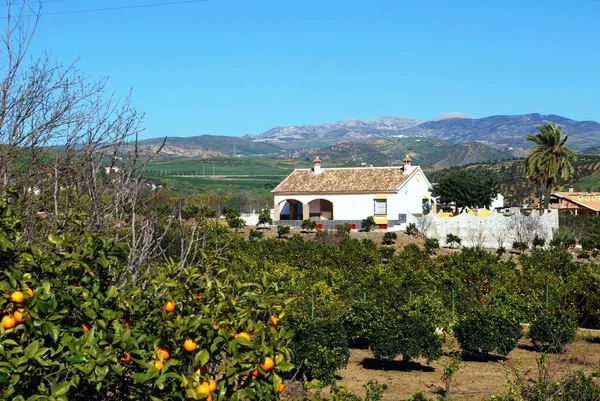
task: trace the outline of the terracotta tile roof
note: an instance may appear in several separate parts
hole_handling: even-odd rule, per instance
[[[320,174],[316,174],[310,169],[298,169],[293,172],[271,192],[278,194],[282,193],[289,194],[334,193],[365,193],[388,192],[396,192],[405,181],[420,168],[413,166],[411,174],[404,175],[403,169],[399,167],[330,168],[321,170]]]
[[[595,211],[600,211],[600,192],[555,192],[551,194],[553,195],[565,199],[573,203],[577,204]],[[585,196],[596,196],[596,201],[589,200],[585,200]],[[580,195],[584,196],[583,200],[579,200],[578,198],[572,198],[573,196],[577,197]]]

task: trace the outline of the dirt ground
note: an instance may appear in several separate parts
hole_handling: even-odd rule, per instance
[[[406,364],[400,360],[381,362],[374,360],[370,351],[366,350],[352,349],[348,367],[338,372],[339,377],[338,384],[345,386],[352,392],[364,397],[365,393],[363,385],[372,379],[388,386],[383,400],[395,400],[408,398],[418,391],[422,391],[431,397],[443,394],[444,384],[441,378],[443,366],[448,357],[443,357],[441,361],[427,365],[425,359]],[[522,339],[516,348],[505,359],[469,360],[465,361],[457,373],[452,383],[451,394],[452,400],[481,400],[492,395],[504,392],[507,388],[509,380],[515,380],[517,374],[529,380],[535,380],[538,376],[537,362],[542,354],[535,351],[530,341]],[[555,381],[572,372],[580,370],[590,373],[600,368],[600,341],[596,338],[578,338],[562,355],[550,355],[549,360],[549,379]]]

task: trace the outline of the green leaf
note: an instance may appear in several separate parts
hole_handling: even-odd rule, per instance
[[[205,349],[201,350],[196,356],[195,361],[200,363],[202,365],[206,365],[210,357],[210,356],[209,352]]]
[[[87,358],[84,356],[80,354],[70,356],[67,360],[67,362],[72,363],[87,363]]]
[[[65,395],[68,391],[72,383],[68,382],[61,382],[56,385],[55,385],[53,389],[52,396],[57,397],[63,395]]]
[[[61,246],[64,241],[64,239],[62,236],[52,233],[50,233],[48,237],[48,240],[52,243],[58,247],[59,246]]]

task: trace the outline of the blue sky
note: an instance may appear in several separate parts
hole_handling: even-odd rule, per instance
[[[575,119],[600,120],[600,1],[572,0],[423,1],[377,0],[257,0],[251,1],[211,0],[195,3],[111,11],[42,16],[32,51],[48,51],[65,65],[79,56],[78,67],[93,79],[110,76],[109,87],[124,96],[131,87],[135,107],[146,113],[144,137],[171,135],[223,134],[227,135],[258,134],[274,126],[318,123],[354,118],[372,118],[390,114],[427,120],[443,112],[458,111],[477,117],[499,114],[552,113]],[[44,5],[46,13],[128,5],[142,5],[176,0],[55,0]]]

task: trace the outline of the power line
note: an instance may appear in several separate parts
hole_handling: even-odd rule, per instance
[[[92,9],[74,10],[68,11],[54,12],[42,13],[38,16],[44,16],[61,15],[72,14],[87,13],[108,11],[130,9],[146,8],[164,6],[185,4],[194,3],[204,2],[209,0],[184,0],[180,1],[176,1],[155,3],[139,5],[118,6]],[[29,15],[23,15],[19,17],[34,17],[38,15],[31,14]],[[56,1],[61,1],[59,0],[53,0]]]

